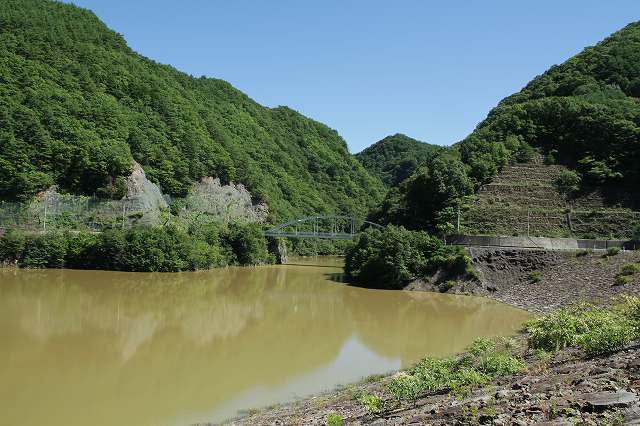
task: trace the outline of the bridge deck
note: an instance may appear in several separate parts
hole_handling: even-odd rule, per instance
[[[311,238],[341,240],[352,240],[357,233],[361,230],[363,226],[370,226],[381,228],[383,226],[362,219],[347,215],[342,215],[333,214],[329,215],[325,215],[307,216],[292,220],[275,226],[263,233],[265,236],[291,238]]]
[[[354,234],[342,233],[333,233],[311,232],[265,232],[265,236],[277,237],[298,238],[310,238],[327,239],[346,240],[350,240],[354,238]]]

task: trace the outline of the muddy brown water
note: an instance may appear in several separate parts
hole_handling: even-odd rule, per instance
[[[414,292],[384,291],[351,287],[340,283],[341,261],[336,258],[295,259],[288,265],[169,274],[60,270],[0,270],[0,425],[181,425],[226,419],[244,410],[302,397],[371,375],[406,367],[427,355],[444,356],[461,350],[478,336],[511,335],[529,315],[524,312],[496,302],[479,298]]]

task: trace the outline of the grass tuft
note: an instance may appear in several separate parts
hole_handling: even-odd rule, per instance
[[[552,352],[570,346],[580,346],[588,356],[602,356],[620,350],[633,340],[640,337],[640,297],[627,297],[610,307],[604,308],[586,304],[582,304],[556,311],[525,323],[524,329],[528,334],[528,343],[531,348]]]
[[[325,425],[328,426],[342,426],[343,422],[343,420],[341,416],[335,413],[329,413],[326,418]]]

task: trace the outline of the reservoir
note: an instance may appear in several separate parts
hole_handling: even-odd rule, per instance
[[[246,410],[303,397],[376,374],[408,367],[425,356],[447,356],[462,350],[477,337],[513,335],[529,314],[503,304],[481,298],[429,293],[362,289],[343,284],[340,258],[321,257],[289,260],[291,264],[178,273],[130,273],[101,271],[0,269],[0,425],[184,425],[225,420]]]

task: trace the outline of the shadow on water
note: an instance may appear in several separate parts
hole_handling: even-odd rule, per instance
[[[329,268],[334,269],[337,267],[333,265],[320,264],[304,263],[286,263],[285,266],[295,266],[308,267],[325,268]]]
[[[351,286],[355,285],[353,284],[348,282],[344,273],[325,273],[324,276],[327,280],[337,283],[350,285]]]

